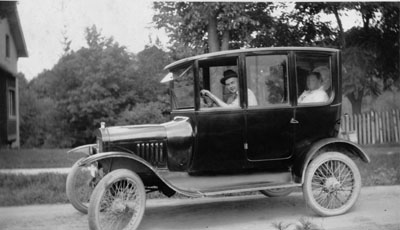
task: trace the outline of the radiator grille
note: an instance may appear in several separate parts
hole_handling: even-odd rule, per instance
[[[166,166],[166,152],[164,143],[160,142],[148,142],[144,143],[137,143],[136,146],[136,150],[135,152],[137,155],[153,165],[154,166],[158,167],[162,167]]]

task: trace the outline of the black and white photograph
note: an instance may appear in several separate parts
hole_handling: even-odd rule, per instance
[[[0,230],[9,230],[247,230],[400,230],[400,225],[400,13],[400,1],[224,1],[78,0],[0,0]]]

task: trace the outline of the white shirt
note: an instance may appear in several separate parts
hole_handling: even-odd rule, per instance
[[[249,89],[247,90],[248,100],[248,106],[256,106],[258,104],[257,101],[257,100],[253,92]],[[228,104],[228,107],[240,107],[239,102],[239,96],[238,92],[236,92],[237,96],[236,97],[232,102],[233,103]]]
[[[298,99],[298,103],[315,103],[326,102],[330,99],[329,98],[326,92],[324,91],[322,87],[319,88],[314,90],[306,90],[302,93]]]

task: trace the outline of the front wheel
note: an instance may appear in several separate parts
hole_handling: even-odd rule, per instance
[[[355,163],[347,156],[338,152],[326,152],[313,159],[306,171],[303,187],[303,194],[306,202],[313,211],[322,216],[330,216],[343,214],[349,210],[355,203],[359,195],[361,188],[361,177],[358,169]]]
[[[91,230],[121,230],[119,229],[134,230],[139,226],[144,214],[146,199],[146,192],[142,181],[138,175],[130,170],[122,169],[118,169],[107,174],[98,184],[95,188],[90,199],[89,210],[89,226]]]
[[[75,208],[82,213],[87,214],[88,212],[88,206],[90,197],[93,190],[95,186],[95,178],[92,177],[87,167],[79,167],[79,162],[86,158],[81,158],[73,165],[67,177],[66,184],[66,194],[70,202],[73,206]]]

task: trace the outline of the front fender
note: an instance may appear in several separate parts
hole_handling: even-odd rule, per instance
[[[296,156],[294,162],[293,172],[296,177],[296,182],[304,183],[304,179],[303,175],[304,175],[308,165],[320,150],[326,149],[328,151],[338,151],[351,157],[357,157],[364,161],[364,162],[369,163],[370,159],[366,153],[361,147],[354,143],[343,139],[335,138],[325,138],[327,139],[322,139],[313,144],[308,148],[304,150],[299,151],[294,155]]]
[[[198,192],[194,192],[183,190],[180,189],[173,185],[167,180],[151,165],[147,162],[141,158],[135,155],[130,153],[120,152],[104,152],[102,153],[101,153],[90,156],[79,163],[79,166],[84,167],[101,160],[119,158],[128,159],[132,160],[136,163],[137,163],[143,167],[148,171],[152,173],[165,185],[170,189],[176,192],[183,194],[187,196],[196,197],[201,197],[202,195]]]
[[[88,156],[93,155],[96,151],[96,144],[86,144],[88,145],[79,146],[75,148],[68,151],[67,150],[67,154],[78,153],[82,153]]]
[[[149,163],[145,161],[141,158],[137,156],[130,153],[122,152],[116,152],[112,151],[114,152],[104,152],[93,155],[90,156],[86,158],[79,163],[79,166],[87,166],[93,163],[104,159],[111,158],[125,158],[132,159],[138,162],[139,162],[145,166],[150,169],[154,169],[153,168]]]

